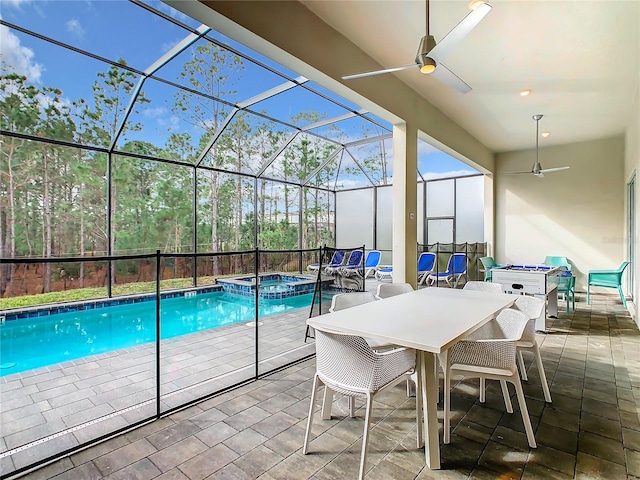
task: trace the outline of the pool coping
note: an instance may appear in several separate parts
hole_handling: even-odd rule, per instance
[[[60,303],[46,304],[12,309],[0,310],[0,323],[10,321],[28,318],[42,317],[60,313],[75,311],[89,310],[113,306],[145,302],[156,300],[156,293],[140,293],[142,294],[127,295],[110,298],[91,299]],[[209,293],[219,291],[224,291],[220,284],[197,287],[191,287],[187,289],[165,291],[160,293],[161,300],[172,298],[183,297],[189,294],[196,294]]]

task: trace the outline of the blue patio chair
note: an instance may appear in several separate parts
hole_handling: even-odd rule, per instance
[[[324,264],[325,268],[328,265],[335,264],[340,265],[344,259],[344,252],[341,250],[334,251],[330,261]],[[307,270],[312,271],[317,271],[321,268],[319,263],[312,263],[307,266]]]
[[[484,273],[484,281],[490,282],[492,278],[491,273],[491,269],[504,266],[496,262],[493,257],[489,256],[479,258],[483,268],[479,270]]]
[[[381,281],[387,281],[385,280],[393,281],[393,268],[391,267],[381,267],[383,268],[378,268],[375,274],[375,276],[376,280]]]
[[[417,268],[418,272],[418,285],[423,284],[429,275],[434,271],[436,262],[436,254],[432,252],[424,252],[419,255]],[[388,280],[393,281],[393,267],[384,267],[382,268],[378,268],[374,277],[379,281],[383,281]]]
[[[364,268],[365,270],[364,274],[364,278],[367,278],[375,274],[381,260],[381,252],[377,250],[373,250],[368,252],[365,260],[365,264]]]
[[[343,264],[338,266],[332,267],[326,267],[324,272],[330,275],[337,274],[343,274],[348,277],[355,269],[362,269],[363,251],[361,250],[352,250],[348,257],[347,261]]]
[[[629,262],[625,261],[615,270],[590,270],[588,274],[587,297],[587,303],[590,304],[590,287],[593,286],[611,288],[617,288],[623,305],[626,309],[627,306],[625,297],[622,288],[622,276],[626,268],[629,264]]]
[[[366,255],[364,268],[361,261],[357,264],[347,265],[339,269],[339,273],[344,276],[347,277],[355,275],[361,276],[364,269],[364,279],[375,273],[376,269],[380,262],[381,254],[378,250],[372,250]]]
[[[428,276],[428,281],[432,284],[436,285],[440,280],[444,280],[451,287],[456,288],[462,276],[466,278],[467,272],[467,258],[465,253],[454,253],[449,257],[447,268],[444,272],[433,273]],[[451,282],[453,279],[453,286]]]
[[[417,268],[418,272],[418,285],[422,284],[426,281],[428,276],[434,271],[436,263],[436,254],[432,252],[424,252],[420,254],[418,260],[418,264]]]
[[[336,250],[333,254],[331,259],[328,264],[323,264],[323,269],[326,269],[328,267],[336,267],[342,265],[346,259],[346,255],[345,251],[341,250]],[[307,270],[316,271],[319,269],[320,265],[319,263],[315,263],[307,266]]]

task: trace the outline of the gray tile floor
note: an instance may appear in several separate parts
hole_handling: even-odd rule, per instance
[[[524,388],[539,448],[529,450],[515,399],[513,415],[505,412],[498,383],[488,382],[487,403],[479,404],[477,381],[459,381],[452,394],[453,430],[450,444],[441,447],[443,470],[431,471],[424,466],[424,454],[415,447],[414,397],[407,397],[403,385],[378,395],[373,412],[375,427],[372,431],[367,466],[369,479],[562,479],[566,478],[614,480],[640,478],[640,335],[633,321],[614,296],[595,296],[591,307],[579,296],[576,312],[548,322],[549,333],[538,338],[554,403],[545,405],[532,355],[525,354],[530,378]],[[354,479],[357,474],[363,424],[361,408],[353,420],[346,415],[346,400],[337,396],[332,421],[322,421],[317,415],[309,456],[301,453],[314,361],[310,359],[257,382],[229,392],[65,458],[22,477],[29,479],[191,479]]]

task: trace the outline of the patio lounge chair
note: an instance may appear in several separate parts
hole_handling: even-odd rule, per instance
[[[391,267],[381,267],[383,268],[378,268],[375,274],[375,276],[376,280],[381,281],[392,281],[393,279],[392,272],[393,274],[393,268]]]
[[[418,264],[417,268],[418,272],[418,285],[423,284],[427,279],[430,274],[434,271],[436,263],[436,254],[432,252],[422,252],[418,259]]]
[[[328,266],[324,270],[326,274],[333,275],[342,274],[340,275],[348,276],[352,273],[354,269],[363,269],[362,263],[363,255],[363,250],[352,250],[348,257],[347,261],[343,264],[334,267]],[[345,275],[345,271],[350,273],[346,274]]]
[[[380,262],[381,253],[376,250],[368,252],[366,259],[364,267],[360,264],[353,266],[347,265],[341,268],[339,271],[340,274],[347,277],[354,275],[362,275],[364,270],[364,278],[368,278],[370,275],[375,274],[377,267]]]
[[[367,278],[375,274],[380,263],[381,259],[381,252],[377,250],[369,251],[365,260],[365,272],[364,276]]]
[[[330,266],[339,266],[344,262],[345,258],[345,252],[341,250],[335,250],[329,263],[323,264],[323,268]],[[320,263],[314,263],[307,266],[307,270],[312,271],[317,271],[320,267]]]
[[[465,253],[455,253],[450,256],[446,271],[428,275],[428,283],[437,285],[438,281],[443,280],[450,286],[456,288],[462,276],[466,278],[467,272],[467,258]],[[453,279],[453,286],[452,282]]]
[[[418,285],[423,284],[431,273],[434,271],[436,263],[436,254],[432,252],[422,252],[419,257],[417,266],[418,274]],[[381,281],[387,281],[385,280],[393,281],[393,267],[384,267],[382,268],[378,268],[375,275],[376,280]]]

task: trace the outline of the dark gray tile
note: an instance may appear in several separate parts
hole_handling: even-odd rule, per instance
[[[130,465],[141,459],[148,457],[158,450],[153,445],[145,439],[142,439],[119,448],[118,449],[99,457],[94,460],[96,466],[102,475],[106,476]]]
[[[567,476],[572,477],[575,471],[576,455],[564,452],[538,444],[537,448],[531,450],[527,465],[525,469],[525,474],[531,465],[537,465],[540,467],[553,470]],[[527,475],[531,478],[532,472]],[[534,471],[541,472],[539,468]],[[546,478],[544,475],[540,478]]]
[[[515,450],[511,447],[490,441],[483,452],[478,461],[478,466],[484,467],[499,473],[510,472],[517,478],[521,477],[528,455],[528,451],[519,451]]]
[[[239,455],[224,445],[218,444],[200,454],[181,464],[177,467],[191,480],[201,480],[209,476],[237,459]]]
[[[582,411],[580,428],[583,430],[594,433],[611,438],[618,441],[622,441],[621,425],[618,421],[584,412]]]
[[[597,480],[605,480],[622,479],[626,478],[626,468],[622,465],[617,464],[609,461],[580,452],[578,451],[576,467],[576,478],[587,478]]]
[[[577,433],[557,427],[545,424],[541,424],[536,432],[535,431],[537,443],[566,452],[574,455],[577,450],[578,436]]]
[[[617,463],[624,465],[624,456],[623,447],[621,442],[585,431],[581,431],[579,437],[578,450],[581,452]]]
[[[628,473],[637,477],[640,477],[640,452],[632,450],[626,449],[624,451],[626,459],[626,462]]]

